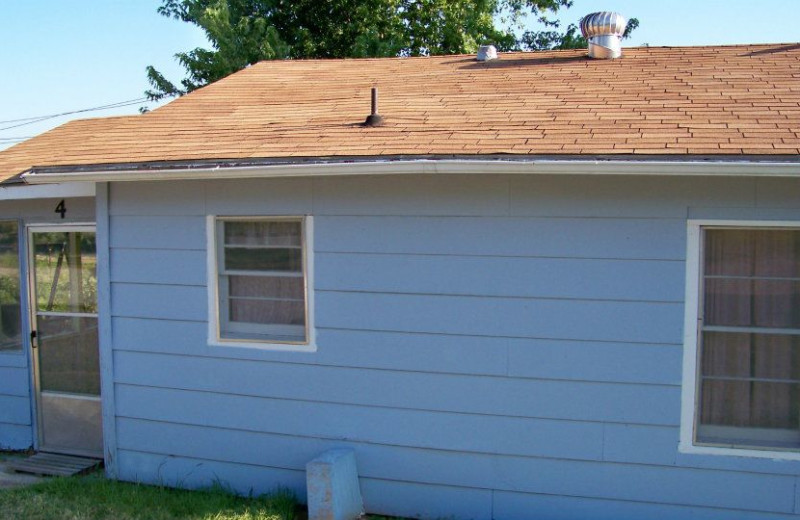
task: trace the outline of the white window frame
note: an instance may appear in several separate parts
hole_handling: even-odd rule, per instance
[[[258,349],[297,352],[316,352],[316,339],[314,323],[313,246],[313,218],[308,215],[252,215],[248,216],[234,215],[208,215],[206,224],[207,236],[208,325],[208,342],[210,346],[254,348]],[[218,249],[220,246],[217,234],[219,221],[279,221],[281,220],[301,220],[303,228],[302,239],[306,314],[305,327],[305,341],[281,341],[273,339],[222,338],[220,324]]]
[[[681,420],[679,452],[692,454],[766,458],[780,460],[800,460],[800,451],[780,450],[772,448],[747,448],[710,446],[695,443],[699,373],[699,363],[700,311],[699,307],[702,282],[701,276],[703,264],[702,251],[702,228],[724,229],[775,228],[800,228],[800,221],[728,220],[689,219],[687,229],[685,309]]]

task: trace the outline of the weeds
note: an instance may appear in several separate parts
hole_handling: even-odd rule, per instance
[[[82,477],[56,478],[35,485],[0,492],[0,518],[35,520],[293,520],[297,506],[297,501],[293,493],[287,490],[280,490],[268,495],[252,498],[237,497],[218,485],[204,491],[191,491],[108,480],[98,473]]]

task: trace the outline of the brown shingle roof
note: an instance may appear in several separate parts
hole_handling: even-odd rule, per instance
[[[252,159],[351,156],[516,154],[531,155],[634,155],[662,154],[731,156],[800,153],[800,43],[740,46],[625,49],[623,60],[589,60],[584,50],[502,54],[498,61],[479,63],[471,56],[394,59],[271,61],[258,64],[146,114],[71,122],[0,153],[0,177],[8,177],[33,167],[214,159]],[[387,123],[381,128],[365,128],[360,125],[368,114],[371,86],[379,86],[380,111]]]

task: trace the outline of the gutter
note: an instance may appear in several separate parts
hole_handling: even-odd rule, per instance
[[[116,168],[110,166],[105,169],[33,169],[20,176],[27,184],[38,184],[68,182],[151,181],[203,179],[226,179],[381,175],[446,175],[457,174],[512,175],[548,174],[561,175],[709,176],[738,177],[800,177],[800,162],[740,161],[599,160],[568,160],[546,159],[510,160],[440,159],[402,159],[398,160],[331,161],[327,162],[283,163],[248,165],[229,165],[195,166],[190,163],[178,168],[165,165],[155,168],[151,165],[128,165]]]

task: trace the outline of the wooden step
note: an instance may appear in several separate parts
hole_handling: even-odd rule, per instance
[[[9,470],[21,473],[27,473],[42,476],[71,476],[87,472],[99,466],[103,462],[100,459],[40,452],[23,459],[16,459],[7,461],[7,466]]]

